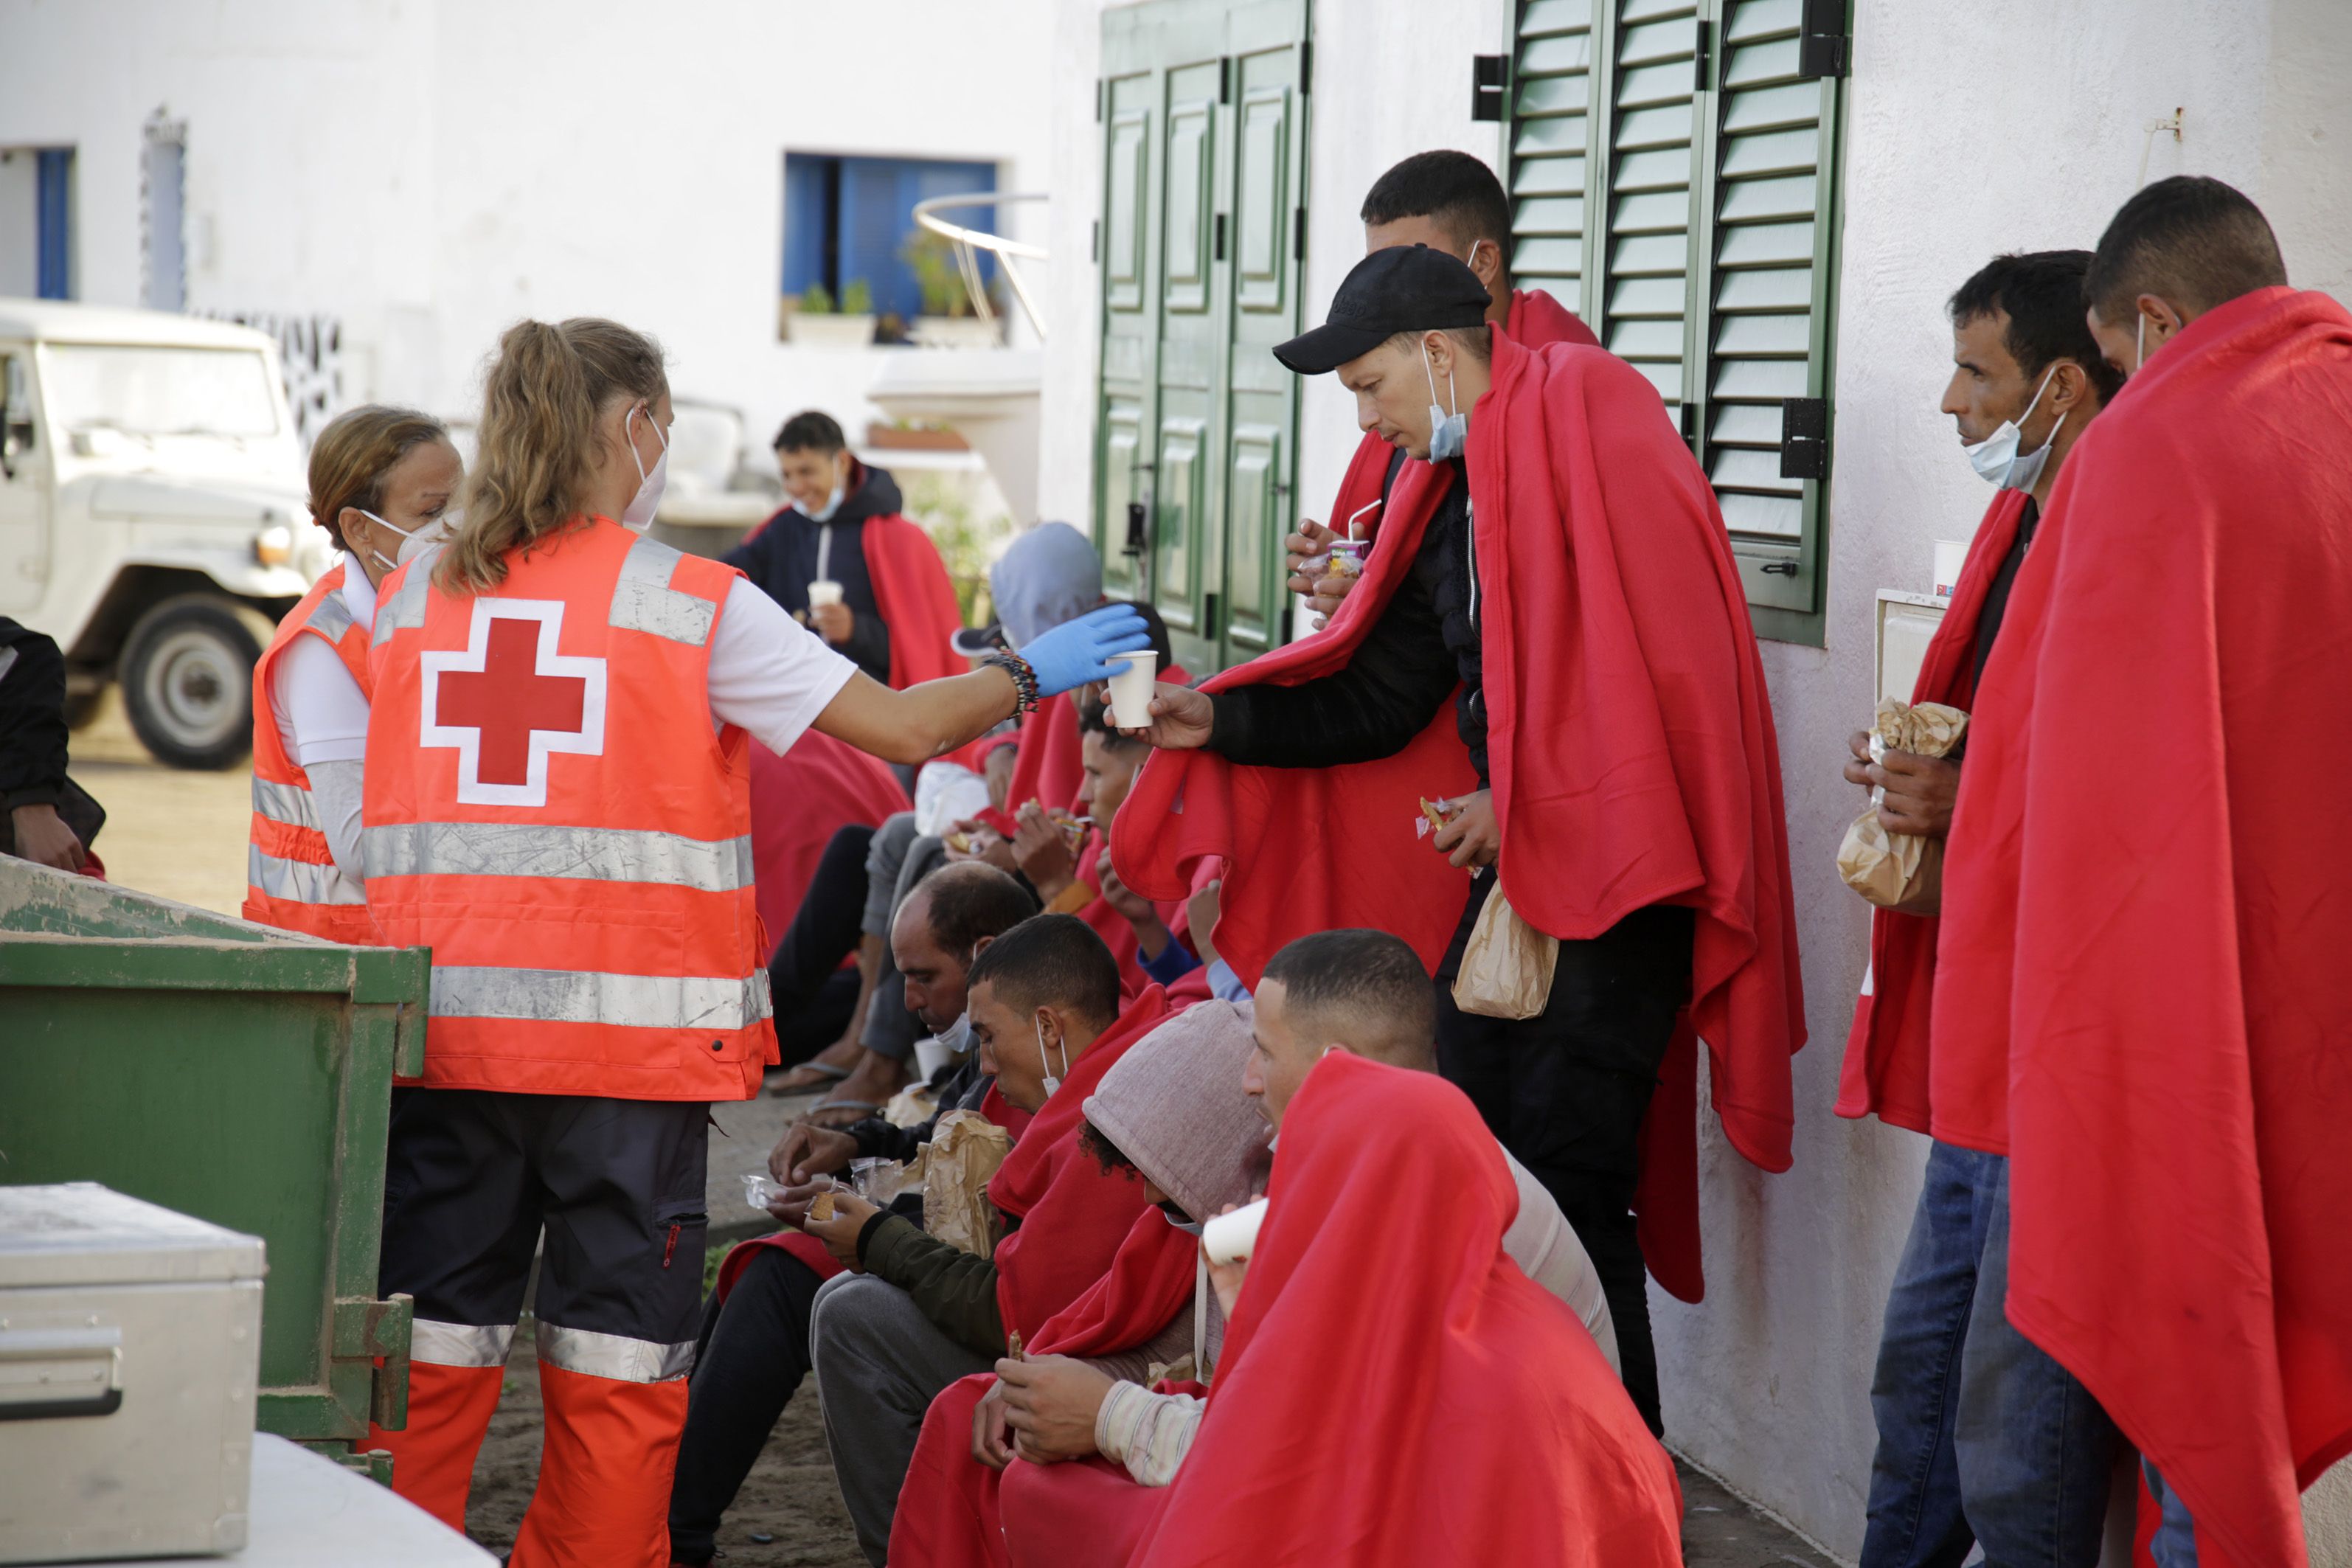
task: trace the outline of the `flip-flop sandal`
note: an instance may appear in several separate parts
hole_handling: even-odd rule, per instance
[[[818,1119],[827,1111],[852,1110],[861,1113],[852,1121],[881,1115],[883,1106],[874,1102],[863,1100],[829,1099],[819,1103],[807,1112],[803,1120],[835,1131],[847,1126],[852,1122],[819,1122]]]
[[[813,1059],[798,1064],[789,1070],[784,1079],[768,1088],[767,1094],[773,1098],[791,1098],[808,1093],[820,1091],[848,1078],[855,1068]],[[814,1073],[819,1075],[817,1081],[796,1084],[790,1082],[793,1074]]]

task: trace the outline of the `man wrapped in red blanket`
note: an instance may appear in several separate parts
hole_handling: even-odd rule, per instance
[[[2352,1447],[2352,818],[2326,796],[2352,763],[2342,648],[2352,613],[2352,314],[2324,294],[2292,290],[2270,226],[2244,196],[2214,180],[2178,176],[2139,191],[2109,225],[2085,279],[2094,335],[2129,380],[2065,467],[2041,540],[2018,577],[2008,635],[1986,667],[1950,842],[1932,1018],[1936,1136],[2010,1153],[2012,1209],[2008,1317],[2085,1384],[2142,1452],[2164,1513],[2153,1552],[2162,1568],[2299,1568],[2307,1561],[2296,1491]]]

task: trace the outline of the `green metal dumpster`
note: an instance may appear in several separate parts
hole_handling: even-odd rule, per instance
[[[394,1072],[422,1069],[429,952],[343,946],[278,931],[0,857],[0,1184],[91,1181],[267,1240],[258,1427],[302,1442],[338,1443],[362,1437],[371,1416],[394,1428],[405,1423],[409,1303],[376,1300],[389,1090]]]

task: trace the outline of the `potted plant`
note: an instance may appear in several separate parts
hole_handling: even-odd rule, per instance
[[[928,231],[919,231],[910,236],[900,252],[915,276],[922,308],[908,335],[919,346],[940,348],[995,347],[1002,342],[998,322],[975,315],[963,276],[948,238]]]
[[[864,279],[853,279],[845,283],[839,310],[828,290],[819,282],[804,289],[785,319],[787,340],[795,345],[828,348],[862,348],[873,344],[877,323],[873,311],[870,287]]]

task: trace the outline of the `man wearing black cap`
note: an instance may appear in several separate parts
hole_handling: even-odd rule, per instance
[[[1160,686],[1147,738],[1173,752],[1147,769],[1114,832],[1115,862],[1127,884],[1160,897],[1207,854],[1226,860],[1217,947],[1246,979],[1282,942],[1326,925],[1381,925],[1412,942],[1440,982],[1440,1062],[1509,1149],[1552,1193],[1596,1262],[1618,1327],[1627,1389],[1654,1430],[1661,1426],[1643,1259],[1676,1294],[1696,1297],[1694,1052],[1684,1007],[1714,1052],[1714,1097],[1734,1145],[1769,1170],[1788,1164],[1789,1054],[1802,1037],[1777,758],[1759,659],[1714,495],[1647,381],[1605,350],[1564,342],[1531,351],[1488,329],[1489,290],[1462,262],[1423,246],[1376,250],[1341,285],[1326,324],[1275,351],[1297,373],[1335,372],[1357,398],[1360,426],[1405,453],[1381,547],[1325,635],[1273,653],[1192,690]],[[1487,1000],[1454,986],[1480,921],[1507,930],[1498,885],[1516,918],[1559,942],[1549,984],[1532,1012]],[[1444,818],[1432,855],[1405,837],[1425,801]],[[1661,1073],[1678,1091],[1643,1135]],[[1452,697],[1453,726],[1432,726]]]
[[[1487,320],[1525,348],[1565,341],[1599,346],[1599,340],[1584,322],[1545,290],[1514,289],[1505,258],[1511,243],[1511,204],[1492,167],[1471,153],[1435,149],[1409,156],[1386,171],[1367,194],[1360,209],[1367,251],[1423,244],[1465,262],[1489,290]],[[1336,536],[1372,540],[1384,526],[1425,528],[1426,515],[1399,523],[1391,490],[1404,455],[1377,435],[1366,434],[1325,523],[1306,518],[1286,540],[1290,591],[1307,595],[1309,610],[1326,617],[1353,585],[1355,578],[1328,571],[1329,545]]]

